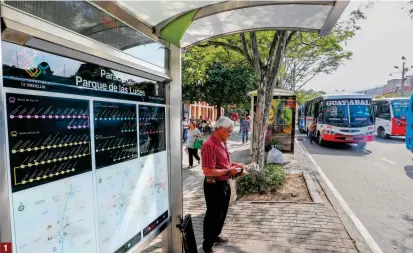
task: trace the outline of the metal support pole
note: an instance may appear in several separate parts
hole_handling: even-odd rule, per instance
[[[172,80],[168,86],[168,102],[170,114],[169,119],[169,135],[170,139],[169,143],[170,157],[170,188],[171,210],[171,224],[162,235],[162,244],[164,253],[183,253],[181,232],[175,226],[180,223],[180,221],[183,216],[183,193],[182,170],[182,135],[181,126],[182,112],[181,107],[182,95],[181,72],[181,49],[172,45],[170,47],[170,73]]]

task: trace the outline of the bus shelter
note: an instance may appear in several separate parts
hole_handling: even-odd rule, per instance
[[[0,5],[1,18],[0,144],[0,242],[8,242],[14,253],[51,252],[66,253],[139,252],[161,233],[163,252],[182,252],[182,240],[180,232],[176,227],[183,215],[183,206],[181,124],[182,113],[181,82],[181,50],[213,38],[241,32],[278,29],[316,32],[321,36],[329,33],[346,7],[349,1],[143,1],[15,1],[3,0]]]
[[[273,146],[283,152],[294,153],[295,124],[296,118],[296,94],[292,91],[281,89],[274,89],[269,116],[267,132],[265,134],[265,150],[269,151]],[[253,91],[248,94],[251,98],[251,121],[254,117],[254,113],[256,109],[257,97],[257,91]],[[251,153],[252,151],[252,141],[251,143]]]

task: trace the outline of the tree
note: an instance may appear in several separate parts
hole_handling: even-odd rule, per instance
[[[322,95],[327,94],[323,91],[316,91],[311,89],[309,90],[301,90],[296,92],[296,98],[298,106],[299,106],[303,105],[306,101]]]
[[[221,48],[239,55],[243,58],[245,63],[249,65],[255,72],[257,83],[257,101],[253,123],[253,136],[252,140],[253,152],[253,160],[258,170],[260,170],[263,177],[265,135],[272,100],[272,92],[274,88],[280,86],[280,74],[285,67],[282,67],[282,62],[284,58],[286,49],[291,41],[295,42],[292,46],[297,45],[301,48],[310,49],[315,46],[319,49],[311,52],[299,59],[312,58],[309,65],[317,63],[313,60],[321,54],[323,50],[327,50],[332,45],[337,47],[342,42],[347,40],[342,38],[351,38],[359,28],[356,25],[356,21],[361,18],[365,18],[360,10],[352,12],[348,22],[343,23],[334,30],[333,35],[320,38],[315,35],[308,35],[305,33],[298,33],[294,31],[266,31],[242,33],[228,36],[205,42],[198,45],[195,47],[217,49]],[[348,58],[350,54],[344,54],[335,58],[334,53],[338,50],[331,50],[326,54],[330,57],[321,61],[320,65],[338,65],[340,58]],[[323,47],[317,47],[323,40],[330,40],[335,43],[328,43]],[[337,63],[331,63],[332,59]]]
[[[220,47],[212,47],[206,48],[196,47],[192,47],[182,54],[182,74],[183,96],[183,101],[189,102],[193,102],[202,100],[202,95],[199,88],[200,83],[204,82],[207,68],[216,63],[227,66],[247,66],[245,59],[239,54],[227,49]]]
[[[279,75],[281,67],[281,60],[283,59],[286,46],[296,32],[288,31],[266,31],[264,32],[252,32],[229,36],[200,44],[199,47],[222,47],[242,55],[250,67],[254,69],[258,86],[257,93],[257,102],[254,116],[253,133],[253,160],[257,166],[256,166],[263,174],[264,158],[265,133],[267,129],[267,125],[272,98],[272,93]]]
[[[337,24],[330,34],[320,38],[317,34],[298,32],[288,45],[284,62],[284,67],[282,71],[282,87],[294,91],[298,91],[317,75],[321,73],[330,74],[337,70],[340,65],[346,60],[350,60],[352,56],[352,52],[344,49],[343,45],[349,40],[354,37],[356,33],[360,28],[357,24],[358,20],[366,18],[361,10],[355,10],[350,15],[348,19]],[[369,8],[367,6],[362,8]]]
[[[328,49],[332,45],[336,46],[346,38],[353,37],[355,32],[359,29],[356,25],[356,21],[361,18],[365,18],[360,10],[353,11],[348,22],[345,22],[336,28],[332,35],[321,38],[315,35],[309,35],[292,31],[271,31],[242,33],[238,35],[233,35],[217,39],[198,45],[198,47],[222,47],[242,55],[246,61],[255,71],[258,89],[257,92],[257,101],[253,124],[253,136],[252,140],[253,152],[253,159],[257,169],[263,171],[264,163],[264,155],[265,135],[272,99],[272,92],[276,85],[280,87],[279,78],[286,49],[291,41],[296,42],[291,46],[298,45],[298,48],[305,48],[309,52],[306,58],[313,58],[311,62],[315,63],[314,59],[324,50]],[[324,43],[328,46],[318,47],[324,40],[329,40],[335,43]],[[321,62],[324,65],[332,61],[327,59]],[[345,54],[337,58],[344,58],[349,56]],[[334,50],[327,53],[334,56]],[[310,49],[317,46],[317,51]]]
[[[202,95],[200,99],[212,105],[216,106],[218,113],[217,118],[220,118],[221,106],[236,104],[246,104],[249,100],[247,93],[253,89],[255,84],[255,78],[254,73],[251,69],[240,66],[227,66],[219,64],[213,64],[207,68],[204,80],[198,87]]]

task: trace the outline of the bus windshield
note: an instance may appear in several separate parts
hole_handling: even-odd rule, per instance
[[[407,118],[407,113],[409,102],[408,100],[393,100],[392,103],[393,117],[399,119],[406,120]]]
[[[332,100],[326,101],[326,105],[324,110],[325,114],[325,118],[326,124],[339,125],[343,124],[360,125],[368,125],[373,124],[371,115],[371,111],[370,100],[358,99],[347,99],[345,100]]]
[[[349,106],[350,110],[350,120],[351,124],[373,124],[372,118],[371,115],[371,109],[370,105],[351,105]]]
[[[325,118],[326,124],[347,124],[349,123],[348,114],[348,105],[327,105],[325,108]]]

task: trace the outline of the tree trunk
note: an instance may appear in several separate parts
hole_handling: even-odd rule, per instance
[[[269,64],[270,68],[265,71],[261,70],[262,75],[259,76],[260,80],[257,92],[257,99],[256,110],[254,116],[252,147],[253,149],[253,160],[256,165],[256,169],[261,170],[261,176],[264,177],[265,143],[265,138],[268,127],[269,114],[272,104],[273,90],[281,68],[281,63],[284,56],[287,40],[289,33],[285,31],[277,31],[277,36],[274,40],[274,49],[269,56],[272,62]]]
[[[267,91],[267,84],[264,79],[258,86],[259,88],[257,91],[257,98],[256,107],[254,115],[253,132],[252,140],[253,160],[256,165],[256,169],[263,171],[262,168],[264,167],[265,143],[265,133],[267,129],[267,124],[263,124],[264,122],[265,114],[264,112],[266,95]]]

